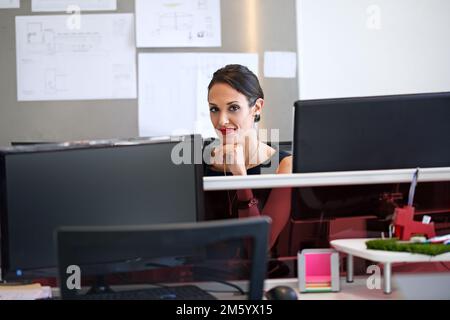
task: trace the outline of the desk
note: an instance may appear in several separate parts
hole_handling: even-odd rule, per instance
[[[330,242],[330,245],[339,251],[347,254],[347,282],[349,283],[353,282],[353,256],[384,264],[384,270],[383,278],[384,286],[384,292],[389,295],[392,291],[391,283],[392,269],[392,263],[417,262],[446,262],[450,261],[450,253],[447,253],[435,256],[402,252],[385,251],[377,250],[370,250],[366,248],[366,241],[373,239],[343,239],[341,240],[335,240]]]
[[[353,283],[347,283],[345,277],[341,277],[340,292],[320,293],[300,293],[298,289],[298,278],[282,279],[269,279],[265,281],[264,290],[267,291],[276,286],[288,286],[294,288],[298,294],[299,300],[392,300],[415,299],[450,299],[450,291],[446,289],[449,287],[450,279],[450,273],[428,275],[420,274],[400,274],[393,277],[393,290],[391,294],[387,295],[380,289],[368,289],[366,282],[368,276],[359,276],[355,278]],[[228,291],[233,289],[217,283],[194,283],[204,290],[223,290]],[[220,300],[246,300],[245,296],[240,295],[228,292],[229,293],[212,293]],[[418,280],[423,279],[427,276],[426,284],[421,284],[421,292],[407,292],[416,285]],[[235,281],[234,284],[238,285],[244,290],[248,289],[248,281]],[[125,290],[136,289],[141,289],[149,286],[128,286]],[[59,297],[59,289],[53,287],[53,297]]]
[[[279,285],[286,285],[295,289],[300,300],[400,300],[405,298],[401,291],[396,289],[394,291],[392,295],[385,295],[382,290],[373,289],[375,290],[368,289],[366,282],[368,277],[362,276],[357,276],[352,284],[346,282],[344,276],[340,280],[340,292],[318,293],[300,293],[298,289],[298,279],[272,280],[266,280],[265,285],[265,290],[269,290],[269,289]]]
[[[405,296],[400,289],[395,288],[394,292],[390,295],[385,295],[382,290],[373,289],[373,290],[368,289],[366,284],[367,278],[366,276],[358,276],[352,284],[346,282],[345,277],[341,277],[340,282],[340,292],[318,293],[303,293],[299,292],[298,278],[282,279],[266,279],[264,286],[264,290],[267,291],[277,286],[288,286],[294,289],[298,295],[298,300],[398,300],[405,299]],[[229,294],[213,294],[220,299],[231,300],[243,300],[245,297]],[[241,286],[244,290],[247,286],[245,282],[232,282]],[[208,288],[214,288],[214,284],[211,286]]]
[[[298,278],[282,279],[269,279],[265,281],[264,290],[267,291],[277,286],[288,286],[293,288],[297,293],[300,300],[391,300],[402,299],[402,295],[397,291],[391,295],[384,295],[381,290],[369,290],[366,285],[366,277],[357,277],[353,284],[346,283],[345,278],[341,278],[341,292],[319,293],[300,293],[298,287]],[[203,289],[208,291],[220,300],[246,300],[246,296],[243,296],[237,293],[231,293],[235,289],[216,283],[207,282],[203,283],[192,283]],[[244,291],[248,290],[248,281],[233,281],[233,283],[241,287]],[[127,286],[122,290],[137,290],[147,288],[149,287],[145,285],[136,285],[132,286]],[[59,288],[53,288],[52,293],[53,297],[58,298],[59,296]],[[228,291],[222,293],[215,291]],[[113,287],[113,289],[117,289],[117,287]]]
[[[298,288],[298,279],[272,280],[266,280],[265,285],[265,291],[277,285],[286,285],[295,289],[299,295],[299,300],[418,300],[443,300],[441,299],[450,300],[450,272],[444,273],[435,273],[431,274],[425,273],[408,273],[395,275],[392,280],[393,285],[392,293],[388,295],[384,293],[382,289],[369,289],[366,282],[369,276],[359,276],[355,278],[353,283],[347,283],[344,277],[340,279],[341,292],[319,293],[299,293]]]

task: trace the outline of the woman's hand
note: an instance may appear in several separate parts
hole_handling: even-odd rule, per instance
[[[247,170],[248,166],[257,165],[259,157],[258,150],[259,152],[258,145],[259,143],[256,131],[257,130],[252,129],[244,131],[240,131],[238,136],[233,143],[226,144],[226,143],[219,146],[214,149],[213,159],[213,163],[223,165],[225,171],[229,171],[234,175],[242,176],[247,174]]]
[[[213,162],[217,164],[223,164],[224,168],[224,171],[230,171],[234,175],[238,176],[242,176],[247,174],[245,159],[244,147],[240,144],[228,144],[219,146],[215,149],[213,158]]]

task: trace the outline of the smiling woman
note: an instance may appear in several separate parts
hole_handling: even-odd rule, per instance
[[[205,176],[240,176],[261,174],[261,169],[273,163],[277,164],[273,173],[287,174],[292,172],[292,158],[287,152],[279,151],[259,140],[256,124],[260,121],[264,103],[264,94],[257,77],[247,67],[239,65],[229,65],[215,72],[208,88],[208,98],[211,120],[219,138],[219,143],[215,143],[211,149],[211,156],[205,165]],[[209,192],[206,196],[206,211],[208,218],[215,219],[253,217],[263,215],[269,216],[272,220],[270,239],[270,248],[274,246],[279,235],[288,221],[291,207],[291,188],[286,188],[268,190],[245,190],[218,192]]]

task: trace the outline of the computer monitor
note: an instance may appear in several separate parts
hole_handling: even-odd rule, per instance
[[[159,272],[160,277],[154,278],[153,284],[159,287],[172,287],[174,280],[176,285],[183,285],[187,280],[191,285],[193,280],[198,284],[216,282],[227,285],[232,283],[233,269],[242,275],[242,267],[249,266],[243,275],[246,281],[242,281],[248,289],[241,287],[249,299],[254,300],[262,299],[267,257],[268,236],[271,220],[267,217],[237,219],[192,223],[145,226],[110,227],[82,227],[60,228],[57,232],[57,247],[59,267],[59,285],[62,299],[83,299],[88,292],[81,281],[92,276],[102,279],[103,292],[108,294],[110,281],[118,280],[113,275],[119,273],[125,278],[125,274],[153,269]],[[79,288],[71,286],[74,267],[78,268]],[[240,255],[232,248],[245,248],[247,255]],[[184,267],[180,273],[182,278],[176,277],[177,268]],[[233,288],[224,286],[221,291],[229,292]],[[144,284],[152,285],[147,276]],[[246,262],[246,264],[239,264],[240,268],[235,268],[238,262]],[[238,242],[242,246],[235,246]],[[242,260],[237,256],[242,256]]]
[[[1,222],[2,278],[15,280],[56,276],[57,259],[54,244],[54,233],[56,228],[62,226],[113,226],[192,222],[203,220],[203,184],[201,164],[196,164],[193,158],[195,154],[201,152],[201,136],[182,136],[180,137],[101,141],[10,148],[0,149],[0,215]],[[189,160],[182,163],[177,158],[174,163],[172,156]]]
[[[17,141],[13,141],[12,143],[11,141],[11,146],[14,147],[31,146],[41,145],[50,144],[57,144],[54,142],[33,142],[31,141],[27,142]]]
[[[434,94],[354,98],[299,101],[295,103],[294,157],[294,171],[300,173],[369,170],[442,167],[450,167],[450,150],[449,146],[450,128],[450,93]]]
[[[300,173],[371,170],[441,167],[450,167],[450,150],[449,146],[450,128],[450,93],[430,94],[314,100],[296,101],[294,111],[294,141],[293,152],[294,157],[293,172]],[[380,195],[385,192],[407,192],[408,188],[390,184],[379,185],[336,186],[295,189],[293,201],[294,216],[298,218],[327,218],[375,214],[378,209]]]

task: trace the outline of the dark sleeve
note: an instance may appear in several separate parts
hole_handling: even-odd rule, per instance
[[[273,246],[276,240],[288,221],[290,216],[291,206],[291,196],[292,188],[278,188],[276,189],[272,189],[262,211],[256,205],[245,209],[239,209],[239,218],[257,217],[262,215],[270,217],[272,219],[272,223],[269,243],[271,248]],[[238,197],[239,201],[247,201],[253,198],[253,193],[251,189],[238,190]]]

